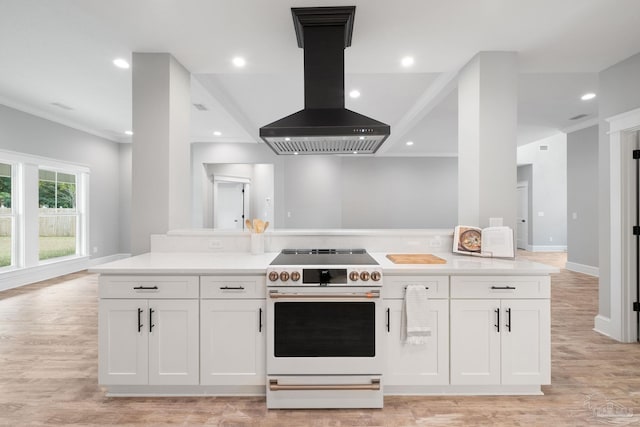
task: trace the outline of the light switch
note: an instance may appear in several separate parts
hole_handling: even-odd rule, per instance
[[[577,212],[573,212],[572,215],[572,219],[576,220],[578,217],[578,216]]]
[[[543,217],[544,216],[544,212],[543,211],[539,211],[538,214],[539,217]]]

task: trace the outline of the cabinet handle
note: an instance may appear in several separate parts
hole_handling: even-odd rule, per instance
[[[246,289],[242,286],[239,286],[235,287],[223,286],[225,287],[220,287],[221,290],[243,290]]]
[[[152,314],[153,316],[154,311],[151,307],[149,310],[149,324],[150,324],[149,328],[149,332],[151,333],[154,326],[152,319]]]
[[[263,327],[262,320],[262,308],[259,308],[259,332],[263,331],[262,330],[262,325]]]
[[[506,325],[508,332],[511,332],[511,310],[509,307],[507,310],[506,308],[507,316],[507,323]]]
[[[141,332],[143,325],[141,322],[141,315],[143,311],[141,308],[138,308],[138,332]]]
[[[500,332],[500,309],[498,308],[493,311],[496,313],[497,317],[497,323],[493,325],[497,328],[497,332]]]
[[[158,286],[153,286],[149,287],[145,286],[139,286],[132,288],[135,290],[157,290],[158,288]]]
[[[494,290],[515,290],[516,288],[517,287],[507,286],[491,286],[491,289]]]
[[[390,308],[387,308],[386,313],[386,324],[387,332],[390,332]]]

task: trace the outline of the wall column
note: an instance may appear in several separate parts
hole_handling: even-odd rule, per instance
[[[517,202],[517,79],[518,71],[516,52],[480,52],[465,65],[459,74],[458,91],[458,223],[464,225],[484,227],[489,226],[489,219],[494,217],[503,218],[503,224],[512,228],[515,234],[516,224]]]
[[[132,92],[133,137],[132,152],[131,253],[135,255],[149,251],[150,245],[149,238],[151,234],[163,234],[172,229],[190,228],[190,158],[189,127],[191,102],[190,97],[190,72],[168,53],[134,53],[132,64],[133,77]]]

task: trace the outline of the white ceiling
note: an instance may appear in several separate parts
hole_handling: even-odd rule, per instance
[[[0,103],[121,142],[129,140],[122,132],[131,128],[131,70],[120,70],[111,64],[116,56],[130,60],[132,52],[169,52],[193,73],[192,94],[194,103],[207,105],[207,112],[192,111],[192,141],[256,142],[259,127],[301,109],[303,103],[302,50],[297,48],[290,7],[357,5],[352,46],[345,50],[345,90],[359,89],[363,95],[358,100],[346,99],[346,107],[391,125],[392,136],[384,146],[383,155],[445,155],[456,152],[457,141],[455,73],[478,51],[507,50],[518,52],[521,72],[519,88],[519,144],[530,142],[597,117],[597,99],[585,103],[578,97],[588,91],[597,92],[597,72],[640,51],[640,1],[634,0],[289,0],[0,0]],[[415,65],[410,69],[401,68],[399,61],[405,54],[415,56]],[[236,69],[230,62],[237,54],[247,58],[246,68]],[[51,103],[65,104],[74,110],[62,110]],[[589,114],[581,120],[568,119],[579,114]],[[403,144],[410,139],[416,143],[411,148]],[[220,137],[213,136],[214,129],[223,133]]]

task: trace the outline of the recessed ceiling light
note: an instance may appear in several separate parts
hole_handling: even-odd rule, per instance
[[[290,138],[289,137],[285,137],[285,141],[290,141]]]
[[[414,143],[413,141],[407,141],[406,144],[407,146],[411,146],[415,144]]]
[[[581,98],[581,100],[586,101],[586,100],[590,100],[596,97],[596,94],[594,93],[585,93]]]
[[[240,57],[234,57],[232,60],[233,64],[237,67],[243,67],[246,65],[246,61],[244,58]]]
[[[360,97],[361,94],[360,93],[358,90],[352,90],[351,92],[350,90],[349,96],[352,98],[356,98]]]
[[[214,131],[213,134],[215,136],[220,136],[223,134],[219,131]]]
[[[130,130],[128,130],[124,132],[126,135],[131,136],[133,135],[133,132]]]
[[[413,65],[414,63],[414,58],[409,56],[402,58],[401,63],[403,67],[409,67]]]
[[[357,151],[353,151],[353,154],[357,154],[358,152]]]
[[[295,155],[296,155],[300,154],[297,152],[292,153]]]
[[[360,140],[364,140],[366,138],[364,136],[360,136],[359,138]]]
[[[113,59],[113,63],[116,67],[124,69],[129,69],[130,67],[130,65],[126,60],[121,58],[118,58],[114,60]]]

